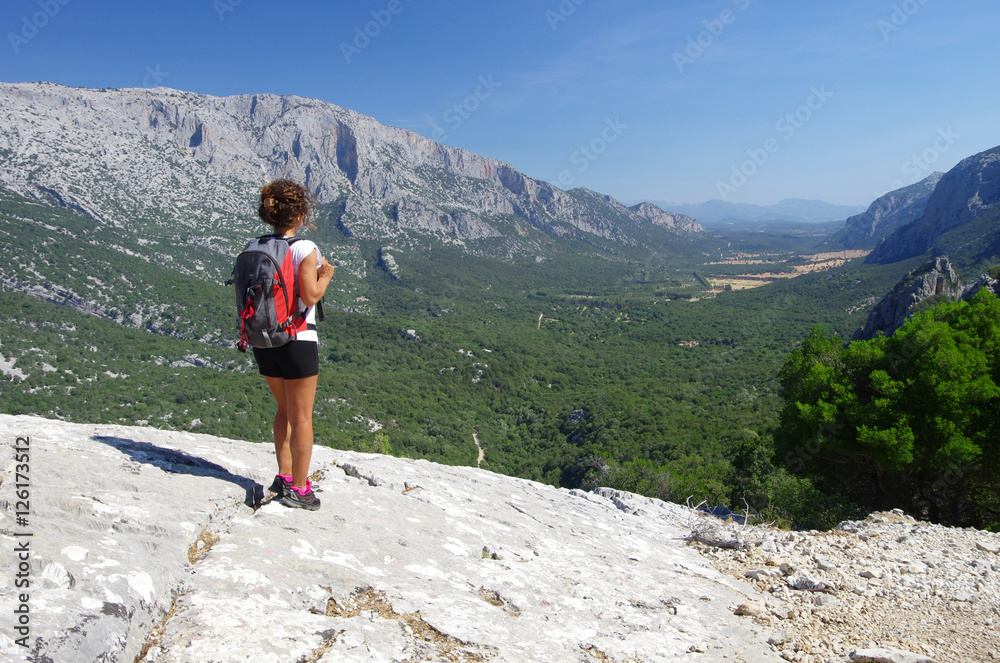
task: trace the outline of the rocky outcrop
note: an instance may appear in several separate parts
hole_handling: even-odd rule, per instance
[[[870,339],[880,332],[886,335],[890,335],[911,317],[915,306],[932,297],[939,297],[956,300],[961,296],[965,287],[959,275],[947,257],[939,257],[908,274],[886,295],[875,305],[863,327],[855,332],[853,339]]]
[[[384,240],[416,233],[468,248],[500,236],[517,236],[517,242],[502,244],[506,249],[530,253],[530,229],[561,235],[589,235],[618,243],[633,236],[634,227],[653,228],[664,243],[678,230],[697,231],[688,221],[653,222],[607,197],[574,195],[519,173],[509,164],[434,142],[410,131],[382,125],[371,118],[328,103],[294,96],[244,95],[222,98],[164,89],[91,90],[40,84],[0,84],[0,186],[81,211],[107,224],[168,223],[200,228],[210,219],[214,229],[245,234],[247,221],[254,219],[256,188],[271,178],[286,177],[305,183],[322,202],[337,210],[336,225],[349,237]]]
[[[694,219],[688,216],[664,211],[659,207],[651,203],[641,203],[628,208],[645,219],[656,225],[660,225],[671,229],[689,232],[695,232],[700,233],[705,231],[700,223]]]
[[[973,282],[963,288],[960,298],[964,300],[969,300],[982,290],[985,289],[994,294],[1000,296],[1000,282],[990,274],[983,274]]]
[[[893,191],[882,196],[872,203],[865,212],[848,218],[843,229],[834,234],[817,247],[822,250],[845,249],[873,249],[882,239],[901,227],[922,218],[929,199],[944,174],[936,172],[923,180],[907,187]]]
[[[930,250],[939,236],[972,220],[1000,205],[1000,147],[966,158],[942,177],[933,192],[920,219],[906,225],[884,238],[866,260],[868,264],[880,264],[889,263],[920,255]]]
[[[684,541],[690,509],[613,490],[594,493],[561,489],[480,470],[317,447],[311,461],[322,509],[309,513],[269,501],[274,462],[272,445],[134,427],[71,424],[31,417],[0,415],[0,435],[9,453],[17,437],[28,438],[28,470],[18,469],[11,452],[0,466],[0,535],[7,572],[0,576],[0,607],[7,626],[0,631],[0,660],[9,661],[184,663],[419,661],[499,662],[660,661],[696,656],[699,661],[779,662],[760,627],[732,612],[756,594],[746,582],[718,572]],[[9,620],[21,604],[28,606],[26,649],[19,646]],[[23,573],[31,587],[15,587],[16,545],[29,542]],[[29,482],[30,513],[19,522],[15,483]]]
[[[890,335],[912,317],[916,308],[923,302],[933,299],[943,301],[969,300],[984,289],[1000,296],[1000,282],[989,274],[983,274],[969,284],[965,284],[947,256],[941,256],[909,273],[881,300],[874,306],[864,326],[855,332],[853,339],[869,339],[880,333]]]

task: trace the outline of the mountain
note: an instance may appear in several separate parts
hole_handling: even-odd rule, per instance
[[[692,217],[704,224],[739,223],[764,221],[768,220],[809,222],[838,221],[862,211],[861,207],[837,205],[817,200],[786,199],[774,205],[765,206],[743,203],[732,203],[720,200],[713,200],[698,204],[684,204],[653,201],[663,208]]]
[[[1000,209],[1000,146],[963,160],[940,179],[919,218],[903,226],[883,239],[865,261],[871,264],[886,264],[921,255],[935,248],[934,253],[952,253],[954,248],[965,248],[972,244],[979,248],[979,258],[985,260],[996,254],[1000,246],[1000,227],[993,218]],[[976,230],[973,237],[962,237],[957,246],[947,247],[939,244],[960,229],[973,224],[978,220],[983,227]]]
[[[432,239],[470,252],[502,256],[544,254],[557,244],[575,240],[604,253],[671,244],[679,235],[702,232],[698,223],[667,224],[629,209],[612,198],[583,189],[565,191],[517,172],[511,165],[433,141],[328,103],[294,96],[246,95],[221,98],[167,89],[83,89],[41,84],[0,84],[0,185],[15,192],[83,212],[103,225],[138,233],[173,228],[217,236],[220,252],[231,255],[235,239],[255,227],[256,189],[271,178],[286,177],[305,183],[324,205],[325,221],[349,238],[399,244]]]
[[[873,202],[865,212],[848,218],[843,229],[834,234],[818,246],[818,250],[839,250],[872,249],[885,237],[901,227],[921,218],[932,194],[944,174],[936,172],[923,180],[909,186],[887,193]]]

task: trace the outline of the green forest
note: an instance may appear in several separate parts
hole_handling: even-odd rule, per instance
[[[744,291],[708,291],[705,284],[732,267],[712,264],[728,252],[776,246],[781,254],[807,253],[819,240],[807,232],[767,238],[758,231],[680,240],[675,255],[607,254],[567,249],[551,258],[500,261],[441,246],[407,247],[394,252],[402,276],[394,278],[377,266],[381,245],[339,237],[332,224],[321,224],[316,240],[338,267],[320,330],[321,373],[315,413],[316,442],[336,448],[401,455],[457,465],[476,465],[475,430],[485,451],[484,469],[565,487],[608,485],[670,500],[728,506],[791,527],[826,527],[873,506],[900,504],[937,480],[930,474],[912,486],[893,474],[895,494],[875,492],[871,477],[849,463],[835,465],[857,490],[836,492],[817,470],[822,454],[792,465],[782,460],[801,437],[832,421],[846,428],[862,424],[809,400],[823,389],[799,375],[828,355],[861,351],[843,342],[865,321],[864,303],[877,300],[921,259],[885,266],[847,265]],[[0,201],[0,252],[3,278],[0,290],[0,410],[75,421],[151,426],[269,443],[273,402],[250,357],[237,352],[234,294],[224,284],[239,242],[205,247],[189,235],[164,229],[160,236],[109,232],[83,217],[5,194]],[[939,501],[929,516],[989,526],[993,507],[984,473],[997,460],[993,449],[972,450],[994,427],[976,422],[952,456],[970,483],[960,514],[951,501]],[[898,424],[883,424],[864,440],[888,447],[906,438]],[[902,375],[875,385],[889,392]],[[858,380],[856,375],[834,373],[829,380]],[[886,464],[887,471],[907,473],[905,466]],[[169,251],[169,258],[150,259],[151,253]],[[997,380],[994,344],[990,368]]]

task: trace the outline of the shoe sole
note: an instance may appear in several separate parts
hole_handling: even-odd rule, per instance
[[[298,508],[313,511],[319,510],[320,504],[318,500],[312,504],[301,502],[293,499],[287,496],[285,496],[280,499],[281,503],[287,507],[292,508]]]

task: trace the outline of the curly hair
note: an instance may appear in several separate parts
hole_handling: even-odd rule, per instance
[[[305,227],[315,230],[315,226],[311,223],[311,217],[315,203],[315,198],[309,190],[296,183],[289,180],[280,179],[273,181],[262,188],[260,196],[261,201],[258,211],[260,218],[266,223],[272,226],[278,231],[286,230],[294,225],[298,218],[305,216]]]

